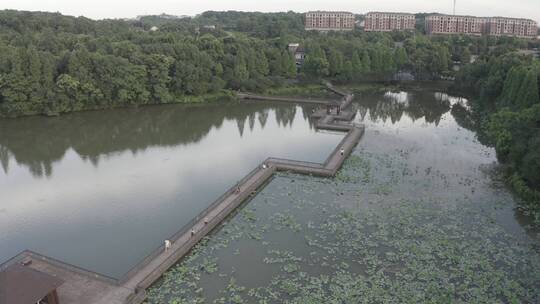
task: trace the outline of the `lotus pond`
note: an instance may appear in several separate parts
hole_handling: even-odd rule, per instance
[[[385,93],[357,97],[357,121],[366,124],[366,135],[335,179],[327,179],[281,173],[201,243],[184,259],[168,271],[149,292],[148,303],[485,303],[540,303],[540,246],[538,230],[524,217],[516,211],[519,203],[505,187],[497,172],[498,165],[493,150],[478,143],[474,132],[459,125],[451,110],[455,106],[466,106],[466,101],[440,93],[424,92]]]

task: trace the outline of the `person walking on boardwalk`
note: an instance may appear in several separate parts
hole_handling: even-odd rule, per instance
[[[345,152],[345,151],[342,147],[340,150],[340,155],[343,156]]]

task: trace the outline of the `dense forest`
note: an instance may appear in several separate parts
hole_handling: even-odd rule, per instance
[[[486,143],[495,147],[499,160],[506,165],[510,183],[518,193],[530,203],[530,209],[540,221],[540,92],[540,61],[530,56],[518,56],[511,51],[497,55],[485,56],[473,64],[467,66],[458,73],[455,84],[456,89],[473,97],[471,101],[473,116],[471,120],[480,131],[480,137]]]
[[[526,42],[514,39],[501,40],[466,37],[429,37],[414,33],[364,33],[360,31],[324,34],[303,31],[303,15],[291,12],[277,13],[207,12],[193,18],[161,18],[157,16],[148,16],[135,20],[92,20],[82,17],[77,18],[58,14],[4,10],[0,12],[0,115],[12,117],[35,114],[55,114],[73,111],[135,105],[209,100],[214,96],[230,95],[231,90],[261,91],[273,87],[280,87],[294,79],[305,81],[318,81],[322,76],[342,82],[384,80],[391,79],[396,71],[409,71],[419,79],[431,79],[451,73],[452,61],[469,61],[470,55],[490,52],[503,46],[513,48],[526,46]],[[287,49],[288,43],[301,43],[306,51],[305,64],[298,71],[292,54]]]

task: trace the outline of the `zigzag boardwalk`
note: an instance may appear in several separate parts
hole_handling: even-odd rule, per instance
[[[170,268],[184,256],[204,237],[215,228],[240,205],[271,179],[276,171],[282,171],[330,177],[335,175],[347,157],[358,143],[364,133],[364,126],[350,123],[355,113],[349,109],[353,99],[353,95],[334,88],[331,84],[326,83],[328,89],[343,97],[341,102],[324,100],[278,97],[269,97],[239,93],[239,98],[255,100],[268,100],[298,103],[311,103],[331,105],[339,105],[341,112],[334,114],[329,114],[324,110],[317,111],[311,116],[320,119],[315,123],[316,128],[336,131],[347,132],[345,136],[323,164],[285,159],[269,158],[253,170],[236,185],[225,193],[200,214],[176,233],[169,240],[173,243],[167,251],[162,245],[119,280],[108,278],[82,270],[70,265],[44,257],[27,250],[8,262],[12,264],[20,262],[24,259],[33,259],[37,262],[30,266],[61,278],[66,282],[58,291],[61,303],[68,304],[74,303],[81,304],[109,304],[142,303],[146,296],[146,290]],[[75,295],[85,295],[79,298]]]

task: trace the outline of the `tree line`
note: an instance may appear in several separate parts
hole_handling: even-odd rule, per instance
[[[119,106],[174,102],[188,96],[196,96],[220,92],[224,89],[259,90],[263,88],[280,84],[286,79],[296,77],[296,68],[292,55],[278,42],[261,39],[238,33],[229,33],[222,31],[202,33],[193,21],[180,20],[163,25],[159,31],[146,30],[135,22],[116,20],[93,21],[88,19],[63,16],[59,14],[0,11],[0,114],[11,116],[51,112],[56,113]]]
[[[421,79],[436,79],[442,75],[451,75],[454,61],[469,61],[471,55],[485,52],[501,44],[510,48],[518,46],[521,40],[499,40],[469,37],[428,37],[418,33],[366,33],[359,31],[326,34],[303,31],[303,15],[291,12],[278,13],[206,12],[194,18],[163,19],[158,16],[143,17],[137,20],[104,20],[96,21],[81,17],[64,16],[60,14],[5,10],[0,12],[0,116],[17,116],[42,113],[49,114],[124,106],[204,100],[211,96],[223,96],[234,90],[263,91],[269,88],[283,86],[293,79],[316,81],[323,77],[342,82],[391,80],[397,71],[406,71]],[[300,43],[306,51],[305,63],[298,70],[293,56],[286,47],[289,43]]]
[[[528,202],[537,219],[540,220],[540,91],[540,60],[531,56],[521,56],[513,52],[482,57],[479,61],[466,67],[458,73],[455,88],[472,96],[472,103],[474,118],[484,140],[489,144],[495,147],[499,160],[506,165],[510,183]]]

